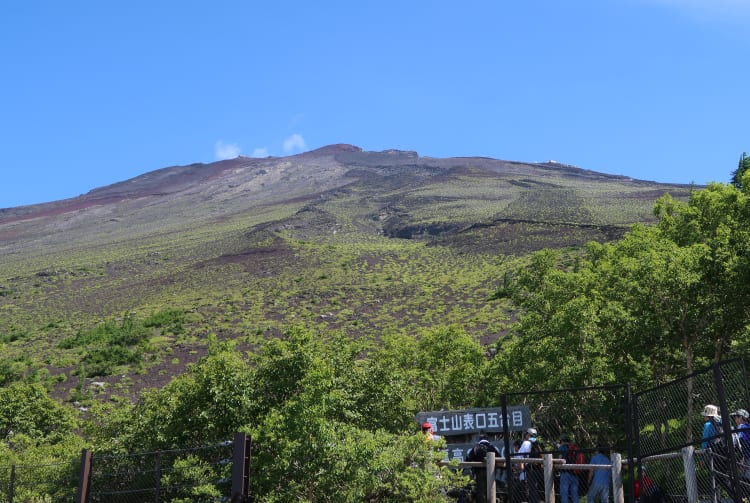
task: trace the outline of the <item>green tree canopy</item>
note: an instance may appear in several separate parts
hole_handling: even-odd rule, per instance
[[[742,188],[745,184],[743,181],[743,177],[750,167],[750,157],[748,157],[747,153],[743,152],[739,160],[737,169],[732,172],[732,176],[731,181],[732,185],[738,188]]]
[[[64,439],[73,431],[77,424],[74,413],[70,409],[59,404],[55,401],[48,397],[46,390],[39,384],[13,383],[6,387],[0,388],[0,440],[8,445],[13,446],[19,436],[25,437],[22,447],[33,445],[54,444]]]
[[[583,259],[574,264],[562,262],[558,252],[546,251],[536,254],[529,267],[518,273],[512,299],[521,310],[520,319],[513,332],[514,336],[498,344],[504,357],[493,362],[493,368],[513,376],[513,382],[503,383],[520,388],[579,386],[611,382],[649,383],[681,376],[692,371],[695,366],[723,358],[731,350],[746,344],[750,299],[750,208],[747,189],[721,184],[713,184],[705,190],[694,192],[686,204],[665,196],[654,207],[659,224],[651,226],[635,225],[620,242],[603,245],[591,242]]]

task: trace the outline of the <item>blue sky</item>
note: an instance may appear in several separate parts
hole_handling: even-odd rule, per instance
[[[727,180],[743,151],[750,151],[750,0],[611,0],[317,1],[131,0],[127,2],[7,0],[0,7],[0,92],[1,208],[68,198],[163,167],[237,156],[283,156],[335,143],[352,143],[367,150],[408,149],[432,157],[479,156],[534,162],[552,159],[593,170],[664,182],[699,183]]]

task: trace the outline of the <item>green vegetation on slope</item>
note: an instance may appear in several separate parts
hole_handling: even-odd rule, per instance
[[[746,298],[739,287],[747,284],[747,193],[721,185],[693,193],[688,206],[666,197],[657,206],[658,226],[627,229],[632,221],[653,221],[651,200],[643,200],[641,188],[583,183],[550,173],[547,179],[460,176],[454,185],[396,184],[376,196],[356,183],[309,202],[225,216],[206,225],[167,225],[164,233],[135,232],[109,244],[92,240],[10,256],[0,266],[0,377],[5,385],[45,386],[54,397],[88,407],[80,436],[66,427],[52,448],[61,457],[72,457],[83,442],[98,450],[114,453],[196,445],[227,439],[233,431],[249,431],[257,443],[258,476],[254,490],[265,501],[316,500],[334,492],[341,501],[441,501],[441,483],[425,467],[432,453],[413,438],[412,423],[415,411],[466,406],[495,406],[500,392],[632,381],[636,385],[674,377],[723,354],[743,355],[748,347]],[[4,439],[3,459],[22,462],[43,457],[42,447]],[[709,322],[682,333],[674,318],[685,307],[697,306],[688,319]],[[293,465],[288,462],[300,451],[311,455]],[[530,254],[548,246],[562,250]],[[647,351],[657,339],[658,351]]]

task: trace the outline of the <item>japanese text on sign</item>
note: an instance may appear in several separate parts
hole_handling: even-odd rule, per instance
[[[483,409],[474,409],[442,411],[421,412],[417,414],[417,423],[429,422],[432,426],[435,433],[443,435],[457,435],[473,433],[483,430],[489,432],[496,432],[503,431],[502,408],[485,408]],[[527,406],[508,406],[507,411],[507,421],[508,429],[512,431],[523,430],[530,426],[530,416]]]

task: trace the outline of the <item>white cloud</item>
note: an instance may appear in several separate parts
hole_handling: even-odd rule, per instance
[[[267,148],[263,147],[258,147],[260,148],[255,148],[252,153],[252,157],[258,158],[263,157],[268,157],[269,155]]]
[[[304,138],[299,134],[294,133],[290,136],[284,140],[283,147],[284,152],[288,154],[295,152],[304,151],[307,147]]]
[[[218,160],[222,160],[235,158],[241,154],[241,150],[239,146],[235,144],[230,144],[224,143],[221,139],[215,143],[215,158]]]

